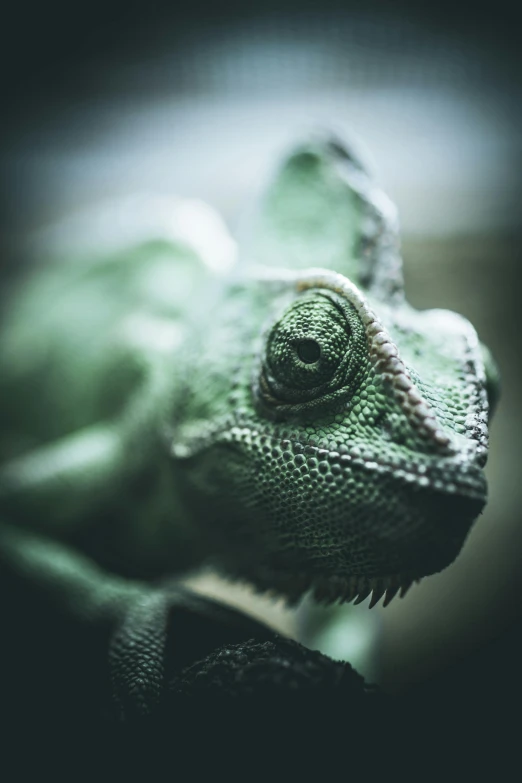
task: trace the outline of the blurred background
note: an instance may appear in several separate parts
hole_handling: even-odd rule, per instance
[[[191,2],[190,7],[95,0],[87,5],[27,4],[8,10],[0,62],[3,111],[0,157],[2,192],[2,280],[7,280],[24,260],[28,241],[48,224],[109,198],[150,191],[202,198],[220,210],[233,231],[245,204],[256,196],[281,152],[312,129],[325,128],[353,136],[367,148],[383,187],[400,208],[407,294],[413,306],[451,308],[469,317],[497,360],[503,379],[503,397],[491,431],[490,501],[456,563],[443,573],[425,580],[385,610],[371,610],[378,639],[377,680],[392,689],[435,673],[520,621],[522,614],[522,527],[520,523],[522,443],[520,315],[521,74],[515,11],[502,1],[489,10],[429,1],[419,5],[339,2],[306,3],[288,0],[248,4]],[[299,618],[283,606],[220,583],[208,575],[198,581],[199,588],[245,607],[291,636],[298,633]],[[366,616],[365,604],[352,610],[352,623]]]

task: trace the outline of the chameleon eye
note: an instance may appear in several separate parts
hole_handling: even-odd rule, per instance
[[[265,360],[263,370],[263,387],[272,402],[289,403],[307,401],[322,396],[330,387],[349,349],[351,330],[345,315],[329,297],[314,292],[302,297],[290,306],[272,328],[268,336]]]
[[[299,359],[306,364],[313,364],[317,362],[321,355],[321,346],[316,340],[310,339],[303,339],[298,342],[296,348]]]

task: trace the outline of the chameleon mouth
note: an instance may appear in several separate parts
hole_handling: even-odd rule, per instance
[[[412,516],[411,525],[405,524],[400,539],[392,542],[379,527],[369,532],[368,548],[350,553],[343,546],[330,550],[330,558],[326,560],[310,551],[294,558],[294,562],[287,560],[250,564],[249,573],[241,575],[260,592],[266,593],[275,598],[283,598],[288,605],[294,606],[308,593],[320,604],[349,603],[357,605],[369,598],[368,608],[373,608],[382,600],[382,607],[388,606],[395,597],[404,597],[414,582],[420,582],[423,577],[442,571],[457,558],[476,516],[480,513],[483,503],[463,497],[459,498],[443,493],[430,493],[423,501],[429,503],[429,515],[420,521],[415,512]]]
[[[373,578],[355,577],[344,579],[332,577],[316,581],[313,588],[313,597],[319,603],[328,605],[336,602],[359,604],[371,596],[368,608],[374,608],[384,595],[383,607],[388,606],[395,597],[404,597],[414,582],[421,582],[420,578],[401,576],[394,576],[382,578]]]
[[[351,603],[358,605],[370,597],[368,608],[374,608],[384,596],[383,607],[388,606],[395,597],[401,598],[405,596],[414,582],[419,583],[422,579],[417,575],[404,573],[382,577],[370,577],[358,576],[344,577],[336,575],[317,576],[310,578],[302,578],[280,572],[276,575],[272,574],[270,580],[266,574],[263,579],[257,579],[253,585],[255,590],[275,599],[283,599],[289,607],[296,606],[309,591],[316,602],[325,605]]]

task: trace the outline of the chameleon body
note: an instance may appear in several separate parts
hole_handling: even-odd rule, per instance
[[[68,552],[81,551],[111,573],[141,579],[179,573],[208,562],[227,575],[297,600],[309,589],[320,601],[389,600],[416,579],[441,570],[456,558],[471,526],[486,502],[487,417],[496,398],[496,372],[472,325],[460,315],[442,310],[416,312],[404,297],[396,211],[351,148],[329,139],[315,139],[296,148],[284,161],[246,224],[238,243],[237,260],[225,274],[219,260],[232,258],[235,246],[211,211],[179,201],[172,212],[171,231],[86,257],[61,257],[30,270],[25,282],[11,292],[4,316],[0,363],[3,466],[0,473],[0,507],[10,536],[21,535],[22,543],[6,538],[5,551],[21,561],[30,531],[65,543]],[[152,607],[134,611],[127,623],[142,625],[156,615]]]

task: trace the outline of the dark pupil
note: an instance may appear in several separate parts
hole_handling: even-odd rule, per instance
[[[297,345],[297,355],[301,361],[307,364],[313,364],[319,360],[321,353],[321,349],[319,344],[315,340],[309,339],[303,339]]]

